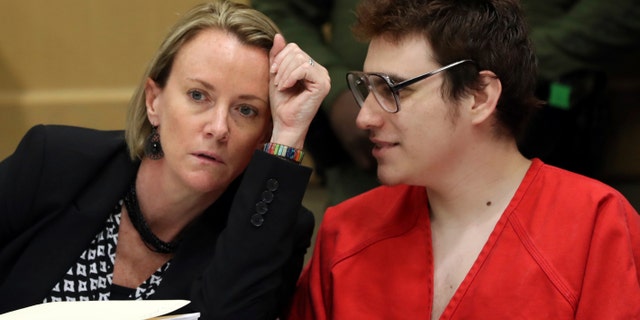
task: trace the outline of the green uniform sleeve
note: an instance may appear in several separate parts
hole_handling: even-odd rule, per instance
[[[524,0],[522,2],[532,30],[531,37],[535,47],[539,63],[540,76],[544,79],[551,80],[556,79],[573,71],[583,69],[602,70],[614,68],[619,68],[618,64],[638,51],[640,47],[640,3],[636,0],[613,0],[609,1],[595,0],[584,0],[580,1],[566,0],[551,0],[547,1],[533,0]]]
[[[297,44],[319,63],[326,67],[331,78],[331,89],[324,101],[323,109],[328,110],[340,93],[347,89],[346,78],[346,72],[353,70],[361,70],[366,52],[366,44],[356,41],[351,32],[350,27],[355,20],[354,10],[357,1],[335,1],[334,6],[328,1],[296,0],[252,0],[252,6],[270,17],[280,28],[287,42],[293,42]]]

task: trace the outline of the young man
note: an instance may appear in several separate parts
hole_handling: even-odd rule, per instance
[[[326,210],[312,259],[301,277],[290,315],[292,319],[634,319],[640,318],[640,216],[619,192],[599,182],[522,156],[515,143],[531,112],[541,103],[534,98],[536,71],[534,54],[517,0],[444,1],[436,0],[364,0],[358,9],[357,34],[370,41],[363,72],[350,72],[346,79],[361,109],[356,121],[358,126],[369,131],[380,181],[385,185]]]

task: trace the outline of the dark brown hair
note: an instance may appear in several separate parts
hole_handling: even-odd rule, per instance
[[[536,61],[533,48],[528,36],[528,29],[519,3],[515,0],[363,0],[357,8],[357,21],[353,29],[358,38],[365,41],[375,37],[383,37],[394,42],[402,41],[408,35],[423,35],[433,49],[435,62],[444,65],[463,59],[472,59],[476,64],[465,64],[445,72],[445,83],[443,87],[443,95],[456,100],[468,90],[481,86],[478,70],[489,70],[496,74],[502,85],[502,93],[497,105],[497,118],[498,128],[505,129],[514,137],[518,137],[522,132],[531,113],[540,106],[540,102],[534,95],[537,73]]]

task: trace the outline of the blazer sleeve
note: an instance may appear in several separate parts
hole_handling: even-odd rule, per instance
[[[192,287],[191,299],[193,308],[201,313],[201,319],[276,319],[289,302],[304,261],[304,256],[309,245],[314,224],[312,213],[302,207],[302,199],[311,173],[311,169],[257,150],[244,174],[235,197],[232,202],[226,226],[220,234],[216,243],[214,258],[201,277]]]
[[[30,209],[35,201],[39,181],[43,171],[45,143],[46,138],[40,125],[28,131],[22,139],[14,153],[0,162],[0,251],[25,228],[31,224],[34,218],[26,214]]]

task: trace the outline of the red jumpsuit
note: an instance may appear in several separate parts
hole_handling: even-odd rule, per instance
[[[507,208],[500,218],[474,264],[442,314],[441,319],[640,319],[640,216],[620,193],[597,181],[547,165],[535,159]],[[380,187],[327,210],[321,225],[312,259],[299,280],[290,315],[290,319],[429,319],[433,300],[433,258],[427,197],[425,187],[403,186]]]

